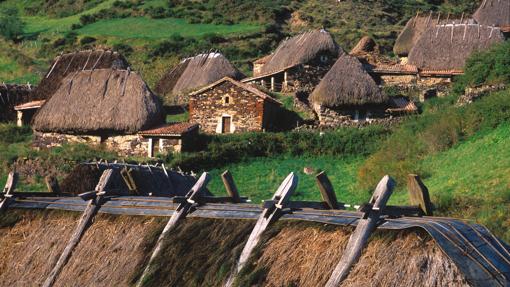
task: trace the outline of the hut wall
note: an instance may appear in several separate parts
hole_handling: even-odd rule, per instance
[[[381,84],[388,86],[410,85],[416,83],[418,78],[417,75],[380,75],[379,77],[381,81]]]
[[[331,108],[319,105],[314,105],[314,109],[318,115],[319,121],[321,126],[335,127],[344,126],[354,126],[362,124],[384,124],[386,123],[390,124],[395,121],[397,121],[397,119],[388,116],[385,112],[385,108],[383,105],[379,106],[344,107]]]
[[[282,92],[288,92],[288,93],[300,91],[310,92],[311,93],[315,87],[319,84],[322,79],[331,68],[333,64],[329,63],[321,65],[314,63],[311,64],[299,66],[288,71],[288,85],[282,89]]]
[[[255,95],[249,91],[235,85],[228,81],[226,81],[214,87],[199,94],[191,96],[190,101],[190,121],[200,124],[200,129],[207,133],[222,133],[222,129],[225,117],[230,117],[230,133],[236,133],[252,131],[260,131],[263,129],[264,99]]]
[[[452,77],[429,76],[427,77],[421,77],[419,78],[419,82],[420,86],[430,87],[434,87],[439,85],[450,84],[452,80]]]

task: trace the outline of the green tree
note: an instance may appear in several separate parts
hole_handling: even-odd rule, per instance
[[[19,16],[18,10],[15,8],[5,8],[0,10],[0,35],[10,40],[14,40],[20,37],[23,32],[24,24]]]

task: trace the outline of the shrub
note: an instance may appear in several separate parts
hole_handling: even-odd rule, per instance
[[[86,45],[92,43],[94,43],[97,39],[93,37],[88,36],[84,36],[86,37],[81,38],[80,43],[82,45]]]
[[[117,51],[122,54],[126,56],[128,56],[134,51],[132,47],[127,44],[122,43],[118,43],[118,44],[113,45],[113,50]]]
[[[14,40],[20,37],[23,33],[24,25],[19,16],[17,8],[5,8],[0,10],[0,35],[10,40]]]

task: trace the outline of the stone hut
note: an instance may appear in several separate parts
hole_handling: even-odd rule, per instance
[[[0,86],[0,122],[13,122],[17,120],[18,116],[15,108],[16,106],[31,102],[33,101],[34,93],[33,94],[34,88],[29,84],[24,85],[16,84],[8,84],[2,83]],[[29,123],[31,120],[26,117],[22,122]]]
[[[251,85],[245,84],[230,78],[226,77],[200,90],[190,94],[189,115],[191,122],[199,124],[201,129],[207,133],[236,133],[258,131],[269,131],[275,129],[277,125],[277,119],[278,113],[281,103]]]
[[[273,53],[254,62],[254,72],[252,77],[242,80],[245,83],[255,83],[273,91],[289,92],[302,91],[307,91],[311,92],[335,62],[339,55],[344,53],[335,41],[330,33],[323,29],[306,32],[283,41]]]
[[[331,69],[326,75],[311,95],[310,101],[318,116],[321,125],[334,126],[356,122],[370,122],[385,117],[386,104],[388,99],[381,91],[377,84],[365,69],[361,62],[355,57],[349,55],[345,55],[340,57]]]
[[[147,140],[147,157],[153,157],[156,151],[160,153],[175,152],[183,152],[190,151],[194,146],[196,138],[198,134],[199,128],[198,124],[183,122],[177,123],[169,123],[147,130],[142,131],[138,133],[142,138]]]
[[[38,111],[33,120],[34,138],[34,145],[41,147],[49,147],[56,146],[69,142],[77,142],[91,144],[101,144],[122,154],[148,156],[148,142],[137,133],[163,124],[162,105],[139,75],[129,70],[105,69],[94,69],[75,72],[65,77],[57,90]]]
[[[480,24],[488,26],[495,26],[500,28],[502,32],[506,34],[510,34],[510,0],[484,0],[478,10],[474,13],[473,18]]]
[[[175,67],[166,73],[156,85],[155,92],[164,98],[166,104],[173,105],[188,105],[188,94],[223,78],[228,77],[239,80],[245,77],[236,67],[232,65],[224,55],[218,52],[201,54],[183,60]]]

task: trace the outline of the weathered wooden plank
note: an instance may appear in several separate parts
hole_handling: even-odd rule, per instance
[[[7,179],[2,195],[2,199],[0,202],[0,213],[4,212],[8,207],[12,200],[14,190],[15,190],[18,179],[18,174],[15,172],[10,172]]]
[[[262,234],[268,226],[279,218],[282,214],[282,210],[287,204],[291,196],[294,192],[297,186],[298,178],[294,173],[290,173],[280,186],[272,198],[272,200],[277,202],[264,209],[258,219],[256,224],[249,237],[247,242],[242,251],[238,262],[235,268],[229,277],[225,285],[225,286],[230,287],[234,282],[235,278],[245,265],[249,258],[253,250],[259,242]]]
[[[89,200],[87,206],[80,219],[77,226],[64,250],[50,273],[44,283],[42,287],[49,287],[54,285],[55,281],[72,254],[73,251],[80,241],[83,235],[91,223],[93,218],[97,213],[103,201],[103,197],[106,193],[105,188],[110,181],[112,174],[112,170],[110,169],[104,171],[96,187],[96,191],[97,197],[93,198]]]
[[[409,194],[410,200],[411,205],[415,205],[420,207],[423,212],[423,215],[432,216],[433,214],[433,206],[431,202],[428,189],[417,174],[410,174],[408,177],[407,186]]]
[[[388,176],[385,176],[379,183],[370,201],[372,208],[364,214],[363,218],[359,220],[358,224],[354,232],[351,236],[340,261],[336,267],[326,285],[328,287],[337,287],[348,275],[353,265],[357,262],[361,255],[363,249],[367,243],[371,234],[376,228],[380,218],[381,213],[390,197],[395,184],[394,180]]]
[[[340,206],[337,200],[335,192],[332,184],[324,170],[321,173],[317,174],[316,179],[317,184],[319,187],[320,192],[324,202],[326,202],[330,209],[339,209]]]
[[[187,197],[187,201],[180,204],[174,212],[160,235],[157,241],[148,263],[138,282],[137,286],[141,286],[145,279],[149,275],[151,270],[151,266],[156,258],[160,253],[163,246],[163,241],[168,235],[179,223],[182,219],[186,217],[196,201],[200,196],[203,188],[207,185],[210,180],[210,177],[208,173],[204,172],[191,189],[186,196]]]
[[[237,188],[234,181],[232,174],[227,169],[221,176],[224,185],[228,194],[232,199],[233,204],[234,203],[240,203],[242,202]]]
[[[60,194],[61,192],[57,178],[54,176],[46,176],[45,179],[46,187],[47,185],[48,192],[56,194]]]

